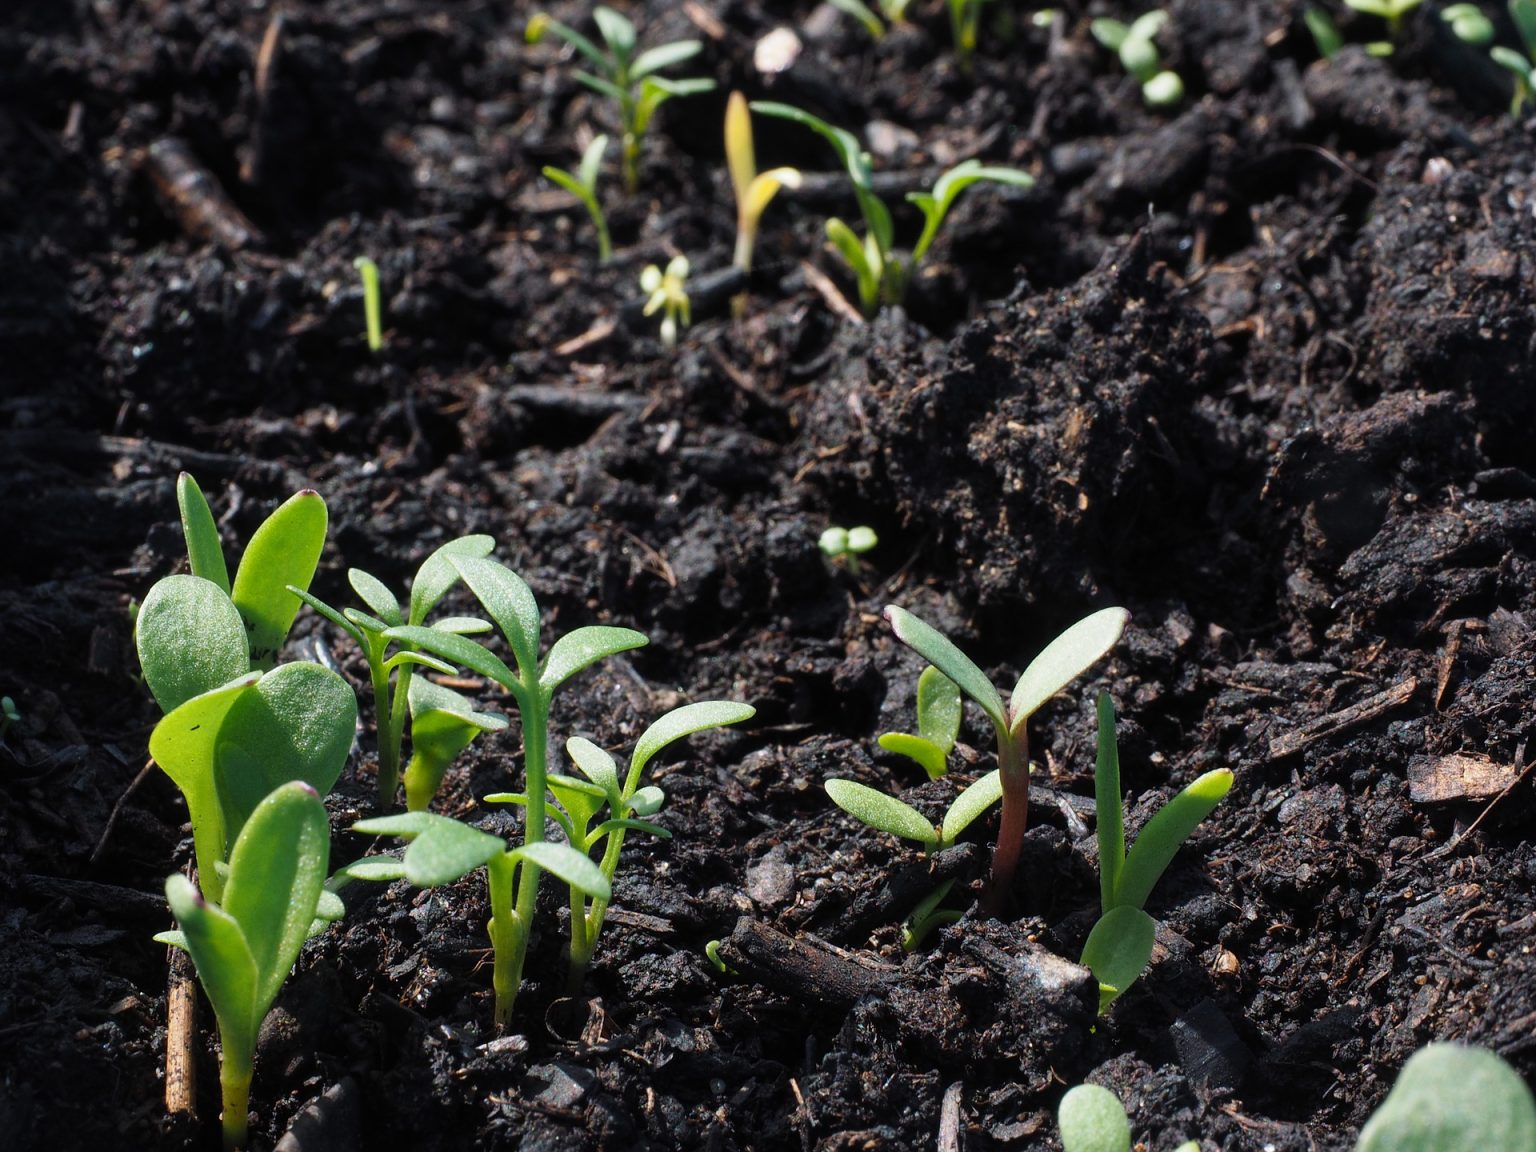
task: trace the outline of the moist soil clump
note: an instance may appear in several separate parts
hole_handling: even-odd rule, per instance
[[[529,7],[297,0],[277,8],[200,0],[15,2],[0,25],[0,501],[11,549],[0,571],[0,688],[20,713],[0,738],[0,1120],[10,1148],[213,1148],[219,1107],[211,1014],[201,1014],[196,1119],[165,1112],[167,874],[192,862],[184,803],[145,752],[157,712],[138,678],[131,613],[155,579],[185,567],[174,478],[194,472],[231,541],[301,487],[326,496],[333,528],[314,591],[337,604],[355,566],[398,588],[445,539],[483,531],[540,597],[547,636],[606,622],[652,638],[564,689],[551,733],[624,750],[666,708],[711,697],[752,703],[754,722],[692,740],[654,765],[669,841],[631,835],[595,961],[579,990],[565,987],[561,901],[549,886],[511,1033],[492,1032],[484,882],[349,888],[347,918],[307,945],[260,1038],[252,1103],[255,1146],[293,1148],[1054,1149],[1060,1093],[1087,1079],[1114,1089],[1145,1146],[1345,1152],[1410,1053],[1436,1037],[1484,1045],[1536,1076],[1531,626],[1536,619],[1536,154],[1497,69],[1423,12],[1386,61],[1354,47],[1319,61],[1297,2],[1174,0],[1159,44],[1188,91],[1180,107],[1156,112],[1087,32],[1089,16],[1137,14],[1122,3],[1064,6],[1049,26],[993,4],[973,68],[956,63],[942,5],[921,5],[879,42],[829,7],[627,4],[646,44],[696,37],[715,92],[668,103],[644,149],[638,195],[604,184],[617,258],[599,266],[586,215],[539,176],[615,125],[557,47],[523,42]],[[894,601],[944,630],[1002,685],[1069,622],[1111,603],[1133,615],[1123,643],[1034,720],[1035,817],[1004,916],[978,910],[995,815],[935,862],[850,820],[821,789],[831,775],[890,790],[937,817],[955,790],[876,748],[878,733],[913,730],[918,660],[880,620]],[[1033,190],[970,189],[901,306],[859,323],[852,283],[823,251],[824,218],[858,210],[825,142],[792,124],[757,119],[758,164],[803,167],[805,186],[768,208],[751,277],[729,272],[735,221],[719,138],[726,92],[797,104],[861,136],[904,243],[920,224],[902,196],[968,156],[1028,169]],[[1092,700],[1115,696],[1130,832],[1199,772],[1230,768],[1235,788],[1177,857],[1147,908],[1160,922],[1153,967],[1102,1019],[1079,955],[1097,909]],[[348,828],[375,812],[372,704],[365,661],[334,628],[304,613],[287,654],[330,662],[358,688],[364,723],[330,809],[336,864],[375,848]],[[515,736],[483,737],[449,771],[439,810],[512,834],[519,818],[478,799],[519,785]],[[694,326],[668,351],[641,310],[640,269],[679,253],[694,266]],[[933,882],[952,877],[960,918],[911,955],[899,949],[899,923]],[[386,347],[368,352],[353,259],[375,258],[385,287]],[[827,564],[816,541],[828,525],[871,525],[881,541],[855,571]],[[989,730],[969,713],[951,767],[962,782],[991,769]],[[762,43],[792,28],[797,50],[767,68]],[[586,7],[560,3],[551,14],[586,29]],[[467,689],[485,709],[508,703],[482,683]]]

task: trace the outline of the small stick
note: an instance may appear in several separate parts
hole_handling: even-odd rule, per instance
[[[278,103],[273,97],[276,80],[280,72],[284,34],[286,30],[286,16],[280,11],[273,15],[266,29],[256,60],[254,89],[256,106],[253,116],[250,146],[240,172],[241,181],[249,187],[261,187],[272,164],[274,126]]]
[[[1299,751],[1317,740],[1333,735],[1374,719],[1409,700],[1418,688],[1418,679],[1411,676],[1392,687],[1342,710],[1322,716],[1295,729],[1281,734],[1269,743],[1269,759],[1275,760]]]
[[[197,1014],[195,970],[189,956],[180,948],[169,948],[170,958],[167,1003],[167,1020],[165,1098],[167,1112],[173,1115],[185,1114],[191,1119],[196,1119],[196,1072],[194,1047],[197,1025]]]
[[[112,810],[88,862],[89,867],[94,867],[105,848],[119,818],[122,809],[125,803],[147,776],[154,765],[154,761],[151,758],[137,774],[118,799]]]
[[[164,137],[149,146],[144,157],[144,167],[158,195],[185,232],[195,239],[212,242],[232,251],[264,243],[262,235],[230,198],[218,180],[198,159],[185,141],[174,137]]]

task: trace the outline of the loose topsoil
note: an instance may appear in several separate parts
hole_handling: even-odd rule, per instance
[[[1129,5],[1067,2],[1048,28],[1010,1],[992,4],[974,71],[956,67],[942,5],[926,0],[879,44],[830,10],[732,0],[628,5],[646,44],[697,36],[718,91],[663,108],[634,198],[604,175],[618,257],[599,268],[586,216],[539,175],[612,126],[557,45],[524,45],[528,5],[421,0],[11,0],[0,19],[0,687],[21,713],[0,746],[0,1144],[11,1149],[216,1147],[218,1099],[210,1012],[200,1030],[200,1122],[164,1111],[166,875],[192,858],[181,797],[145,756],[156,709],[137,679],[129,611],[157,578],[185,566],[172,485],[185,468],[208,490],[232,549],[287,494],[313,486],[328,499],[333,529],[315,591],[337,603],[352,565],[399,587],[444,538],[485,531],[541,598],[547,637],[590,622],[641,628],[651,646],[586,673],[559,697],[553,730],[625,751],[652,717],[684,700],[734,697],[758,708],[752,724],[692,741],[657,766],[671,840],[631,836],[595,964],[578,996],[566,995],[553,886],[510,1036],[492,1034],[483,883],[350,890],[348,918],[307,946],[261,1041],[252,1105],[256,1143],[304,1149],[1053,1149],[1060,1092],[1087,1078],[1118,1091],[1146,1148],[1346,1150],[1410,1052],[1434,1037],[1484,1044],[1536,1075],[1533,615],[1536,605],[1536,151],[1496,69],[1421,9],[1390,61],[1351,48],[1322,62],[1290,0],[1173,0],[1161,43],[1188,90],[1177,110],[1152,113],[1086,26]],[[1126,605],[1133,623],[1115,653],[1033,722],[1036,797],[1024,871],[1001,920],[975,911],[992,821],[950,862],[969,914],[913,956],[898,949],[898,923],[930,883],[918,854],[840,813],[820,786],[833,774],[894,790],[936,815],[956,788],[876,749],[879,732],[911,729],[919,659],[894,641],[879,612],[895,601],[945,629],[1005,687],[1046,640],[1093,607]],[[799,127],[757,119],[759,163],[804,166],[807,187],[769,207],[744,309],[724,282],[735,226],[719,135],[726,91],[797,103],[864,137],[891,202],[970,155],[1030,170],[1035,190],[971,189],[901,309],[861,325],[837,305],[853,289],[822,249],[823,220],[857,211],[824,143]],[[1102,1020],[1074,967],[1098,901],[1091,806],[1094,696],[1116,698],[1131,829],[1198,772],[1227,766],[1237,783],[1152,895],[1159,944],[1153,968]],[[363,729],[331,808],[336,864],[377,847],[346,829],[374,810],[372,705],[362,658],[336,630],[304,614],[289,655],[332,660],[360,689]],[[441,810],[510,826],[476,799],[519,780],[516,731],[479,741],[447,778]],[[680,251],[694,265],[695,325],[670,352],[639,312],[639,270]],[[829,524],[874,526],[881,541],[855,574],[823,562],[816,537]],[[368,353],[352,259],[381,266],[388,344]],[[952,775],[963,782],[991,767],[985,722],[969,714]],[[778,27],[798,30],[799,56],[770,74],[753,52]],[[714,938],[736,971],[721,978],[702,954]],[[556,17],[589,28],[586,5],[558,2]],[[1355,43],[1381,34],[1361,16],[1343,25]]]

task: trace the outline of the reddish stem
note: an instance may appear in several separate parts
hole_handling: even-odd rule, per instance
[[[1028,747],[1027,729],[1022,729],[1016,739],[1004,729],[998,729],[998,755],[1002,784],[1002,813],[993,860],[991,879],[982,901],[982,907],[989,915],[1000,916],[1005,912],[1020,858],[1024,836],[1028,825],[1029,800]]]

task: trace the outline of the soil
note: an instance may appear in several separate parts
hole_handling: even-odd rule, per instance
[[[192,860],[180,794],[145,758],[156,709],[138,681],[129,610],[157,578],[185,566],[173,481],[187,468],[209,492],[231,545],[299,487],[323,492],[334,526],[315,591],[342,603],[353,565],[400,587],[441,540],[486,531],[540,597],[547,637],[597,621],[643,629],[652,644],[571,682],[553,726],[623,751],[661,710],[690,699],[741,698],[757,719],[662,758],[669,841],[630,837],[609,925],[581,994],[567,997],[553,891],[509,1037],[492,1033],[484,885],[350,889],[348,918],[306,948],[263,1036],[252,1100],[256,1144],[305,1149],[1056,1149],[1054,1106],[1067,1085],[1093,1079],[1119,1092],[1147,1149],[1344,1151],[1411,1051],[1435,1037],[1484,1044],[1536,1077],[1536,812],[1531,783],[1536,551],[1536,151],[1494,68],[1422,10],[1389,61],[1351,49],[1321,62],[1291,0],[1173,0],[1162,43],[1188,90],[1178,110],[1153,113],[1086,31],[1090,16],[1135,14],[1127,4],[1068,2],[1048,29],[997,3],[973,72],[956,66],[942,5],[926,0],[879,44],[830,10],[738,0],[628,6],[647,43],[697,36],[719,91],[662,109],[633,199],[605,184],[618,256],[600,268],[586,217],[538,174],[611,126],[557,47],[523,43],[527,5],[389,0],[12,0],[0,25],[0,523],[0,687],[21,713],[0,746],[0,1126],[7,1148],[214,1148],[219,1108],[211,1013],[201,1016],[199,1122],[164,1110],[166,874]],[[831,806],[820,784],[832,774],[891,789],[936,815],[956,788],[876,749],[879,732],[911,729],[918,661],[880,620],[893,601],[946,630],[1004,686],[1051,635],[1096,606],[1124,604],[1133,622],[1117,651],[1033,722],[1037,793],[1024,870],[1002,920],[977,912],[987,829],[945,862],[972,911],[911,956],[897,936],[929,865]],[[734,217],[718,135],[727,90],[796,103],[866,135],[891,202],[972,154],[1034,172],[1034,191],[969,191],[902,308],[858,324],[836,300],[853,289],[821,247],[824,217],[857,212],[823,142],[794,126],[757,119],[759,163],[806,167],[807,188],[769,207],[745,310],[730,306]],[[1155,890],[1156,963],[1102,1020],[1074,966],[1096,909],[1092,701],[1115,696],[1131,829],[1198,772],[1229,767],[1237,783]],[[374,811],[372,705],[362,658],[336,630],[304,614],[289,655],[332,659],[358,688],[365,725],[331,808],[337,864],[375,847],[347,828]],[[695,268],[695,324],[670,352],[639,312],[639,270],[679,251]],[[519,779],[516,733],[478,741],[448,776],[441,810],[507,827],[475,799]],[[815,542],[828,524],[871,524],[881,540],[855,573],[826,564]],[[368,353],[353,258],[376,258],[386,290],[387,347]],[[798,28],[803,50],[783,72],[759,71],[754,46],[780,27]],[[991,766],[984,720],[969,714],[953,776],[968,780]],[[717,938],[735,972],[719,976],[702,951]],[[552,13],[582,27],[586,6],[559,2]],[[1343,28],[1355,43],[1379,34],[1360,16]]]

